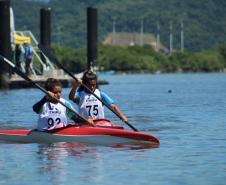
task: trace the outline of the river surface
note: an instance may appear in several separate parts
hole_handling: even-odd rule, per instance
[[[153,135],[159,139],[161,143],[158,148],[133,149],[128,147],[116,148],[101,146],[87,146],[66,143],[44,144],[30,144],[0,143],[0,185],[75,185],[123,185],[127,184],[134,185],[226,185],[226,74],[214,74],[170,74],[148,75],[124,75],[100,76],[111,84],[99,87],[115,100],[115,102],[127,116],[131,124],[139,130]],[[37,115],[32,112],[32,105],[42,97],[43,93],[36,89],[0,91],[0,129],[15,128],[36,128]],[[112,113],[106,110],[107,118],[116,123],[123,123]],[[66,87],[63,91],[63,97],[67,97],[70,89]]]

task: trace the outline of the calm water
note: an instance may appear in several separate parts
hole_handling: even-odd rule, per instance
[[[226,84],[226,74],[168,74],[166,75],[151,75],[101,76],[107,80],[111,83],[100,88],[108,93],[127,116],[132,124],[141,131],[149,133],[160,139],[161,144],[159,148],[149,149],[143,149],[115,148],[99,146],[86,146],[61,143],[49,145],[45,144],[16,144],[0,143],[0,185],[38,185],[42,184],[49,185],[70,185],[74,184],[81,185],[91,184],[100,185],[122,185],[126,184],[137,185],[226,185]],[[26,90],[15,90],[0,92],[0,128],[34,128],[38,116],[30,109],[34,103],[42,97],[43,93],[36,89],[28,89]],[[107,117],[116,122],[124,124],[109,111],[106,110]],[[68,94],[70,89],[63,89],[64,97]]]

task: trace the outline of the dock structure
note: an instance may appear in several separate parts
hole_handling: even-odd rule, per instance
[[[7,59],[13,62],[20,70],[28,75],[32,80],[40,85],[44,85],[45,81],[49,78],[55,78],[61,81],[63,87],[70,87],[73,81],[71,77],[65,74],[63,70],[58,68],[51,59],[50,59],[39,48],[40,44],[44,49],[49,50],[51,47],[51,8],[44,8],[40,9],[40,41],[38,42],[35,37],[30,30],[15,30],[15,24],[13,27],[9,24],[14,22],[13,10],[10,6],[10,0],[0,0],[0,20],[0,54]],[[95,70],[95,66],[98,60],[97,51],[97,9],[90,7],[87,10],[87,57],[88,69]],[[1,63],[0,74],[0,88],[3,88],[3,80],[6,81],[8,89],[28,88],[32,88],[33,84],[24,80],[24,79],[17,75],[9,68],[3,63]],[[28,44],[30,48],[29,50],[32,54],[32,61],[30,67],[29,74],[28,71],[27,64],[25,64],[24,59],[21,59],[26,50]],[[98,85],[108,84],[108,82],[103,80],[98,80]],[[74,76],[78,78],[82,78],[81,74],[79,74]]]
[[[12,76],[9,80],[9,89],[14,89],[27,88],[31,88],[36,87],[33,84],[25,80],[19,76],[17,75],[12,75]],[[70,87],[72,83],[72,82],[71,78],[68,78],[64,76],[60,76],[62,77],[57,77],[58,80],[62,83],[62,87]],[[48,77],[41,76],[37,76],[34,78],[35,77],[31,77],[29,78],[33,80],[32,81],[38,84],[43,87],[44,87],[45,81],[46,81]]]
[[[73,87],[72,86],[74,80],[69,76],[64,75],[52,76],[47,76],[39,75],[41,76],[36,76],[35,78],[31,76],[30,78],[36,83],[43,87],[44,87],[44,84],[47,79],[48,78],[53,77],[57,79],[61,82],[63,88]],[[31,83],[25,80],[21,77],[15,74],[9,79],[8,85],[10,90],[11,89],[15,89],[28,88],[34,88],[35,86]],[[98,80],[98,85],[106,85],[110,83],[104,80]],[[82,76],[81,72],[80,74],[75,75],[76,78],[81,78]]]

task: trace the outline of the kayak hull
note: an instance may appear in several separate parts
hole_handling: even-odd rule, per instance
[[[58,129],[48,132],[43,132],[32,130],[0,130],[0,141],[12,142],[23,143],[43,143],[66,142],[76,142],[88,144],[103,145],[118,145],[122,144],[143,145],[159,145],[159,140],[153,136],[144,133],[131,131],[130,130],[110,128],[104,128],[85,126],[70,126]]]

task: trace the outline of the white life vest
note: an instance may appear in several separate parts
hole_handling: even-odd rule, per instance
[[[96,119],[100,119],[104,118],[104,111],[102,103],[97,99],[94,95],[86,93],[85,91],[81,91],[80,93],[79,108],[79,115],[80,113],[83,117],[88,118]],[[97,88],[94,92],[100,99],[100,92]]]
[[[55,104],[53,103],[47,102],[43,105],[42,112],[39,116],[37,128],[39,131],[50,130],[57,128],[60,128],[68,125],[67,117],[66,112],[66,107],[65,107],[59,103]],[[65,100],[61,98],[60,99],[61,102],[65,103]]]

